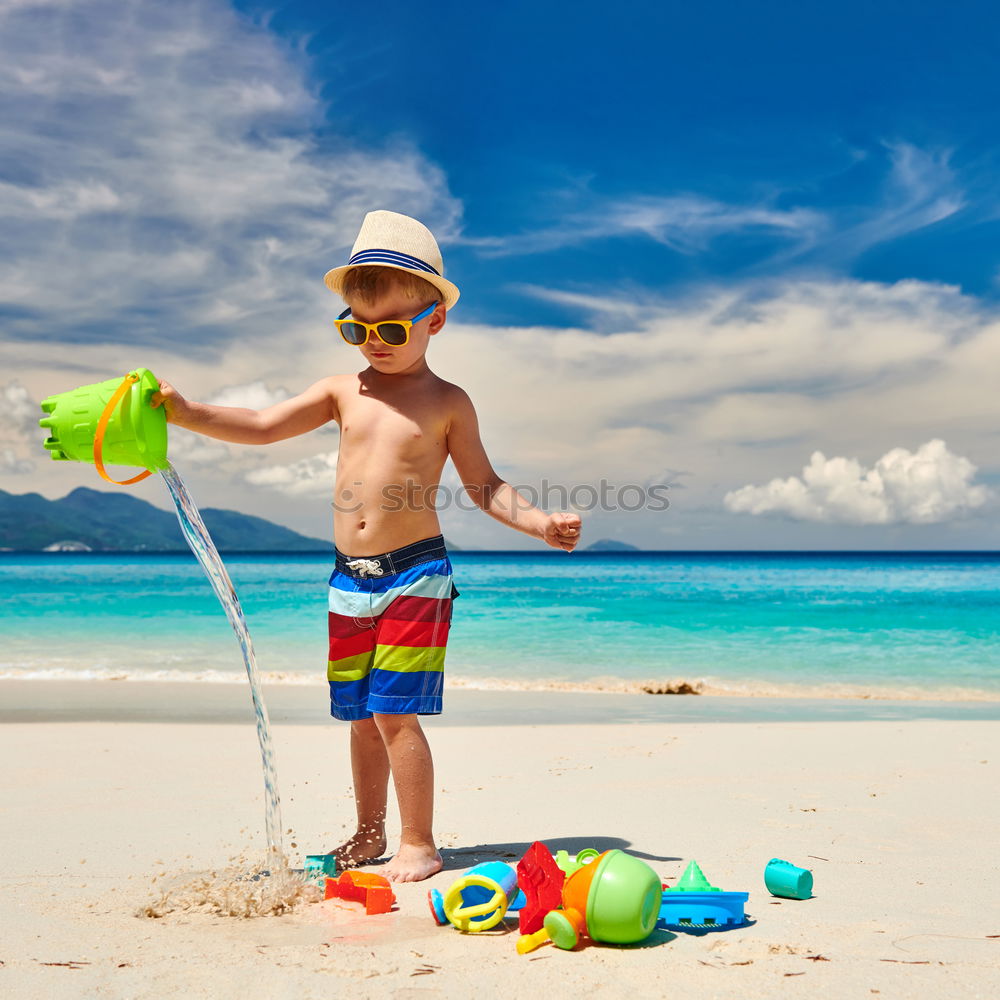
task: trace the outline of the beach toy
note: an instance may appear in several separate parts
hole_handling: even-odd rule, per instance
[[[517,952],[524,955],[550,939],[556,946],[568,950],[574,948],[585,934],[596,942],[619,944],[638,943],[654,931],[659,910],[662,888],[656,873],[642,861],[619,850],[608,850],[566,878],[562,894],[563,908],[551,911],[545,916],[542,930],[521,937],[516,944]]]
[[[598,857],[600,853],[597,849],[591,848],[586,848],[577,853],[575,860],[571,860],[566,850],[559,850],[555,856],[555,864],[564,872],[567,877],[573,874],[586,864],[590,863],[593,859]]]
[[[722,929],[744,925],[745,919],[744,906],[749,897],[748,892],[726,892],[710,884],[695,860],[691,860],[675,887],[663,889],[657,925],[660,929],[670,927],[678,928],[693,927]]]
[[[813,876],[810,870],[798,867],[785,860],[774,858],[767,863],[764,874],[765,886],[771,894],[779,897],[804,900],[811,897],[813,888]]]
[[[323,854],[319,855],[307,855],[304,860],[303,873],[306,879],[312,881],[319,881],[328,876],[336,876],[337,872],[336,857],[332,854]]]
[[[39,425],[48,430],[50,435],[43,444],[54,460],[92,461],[103,478],[120,486],[142,481],[153,472],[167,468],[167,422],[164,407],[152,408],[149,400],[160,384],[148,369],[139,368],[120,378],[85,386],[46,398],[40,405],[46,416],[39,420]],[[113,480],[104,469],[104,462],[143,467],[146,471],[126,481]]]
[[[527,899],[519,914],[519,930],[522,935],[533,934],[542,928],[545,915],[561,905],[562,891],[566,876],[544,843],[534,841],[516,867],[518,882]]]
[[[326,878],[324,899],[336,898],[364,903],[366,915],[388,913],[396,899],[387,879],[380,875],[352,870],[346,870],[337,878]]]
[[[509,909],[518,909],[524,904],[524,896],[519,890],[514,869],[508,864],[501,862],[485,862],[473,867],[442,895],[436,888],[428,891],[428,901],[432,915],[439,925],[450,923],[463,932],[477,932],[491,928],[501,921]]]

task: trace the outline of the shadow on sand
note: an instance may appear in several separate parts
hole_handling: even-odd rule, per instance
[[[482,844],[466,847],[440,849],[444,871],[464,869],[485,861],[502,861],[514,865],[522,858],[531,842],[511,842],[505,843]],[[561,850],[565,850],[572,856],[587,848],[593,848],[600,852],[614,849],[625,850],[630,854],[650,863],[682,861],[682,858],[650,854],[631,848],[631,842],[621,838],[595,835],[589,836],[584,835],[572,837],[539,838],[554,855]]]

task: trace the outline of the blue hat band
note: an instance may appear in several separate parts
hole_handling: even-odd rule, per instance
[[[367,249],[354,254],[348,262],[348,266],[386,264],[423,271],[441,277],[440,272],[432,266],[419,258],[401,252],[384,249]]]

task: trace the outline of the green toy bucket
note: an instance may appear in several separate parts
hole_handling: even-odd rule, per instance
[[[594,875],[588,898],[586,918],[588,932],[595,941],[622,944],[635,943],[643,940],[651,934],[658,918],[662,892],[661,882],[655,872],[644,862],[619,850],[610,850],[604,857]]]
[[[159,388],[159,383],[149,369],[141,368],[128,373],[123,379],[116,378],[49,397],[40,404],[46,415],[38,423],[51,434],[43,444],[54,460],[92,461],[103,478],[119,485],[134,483],[168,466],[166,414],[163,407],[151,408],[149,399]],[[126,481],[113,480],[104,469],[104,463],[143,467],[146,471]]]

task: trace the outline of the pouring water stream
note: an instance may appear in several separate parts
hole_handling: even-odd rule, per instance
[[[256,718],[256,726],[263,767],[265,794],[265,822],[269,863],[284,864],[280,807],[275,761],[268,714],[261,690],[260,681],[253,645],[242,609],[232,582],[201,516],[182,479],[170,463],[161,473],[175,504],[179,521],[187,542],[204,570],[238,639],[247,671]]]

